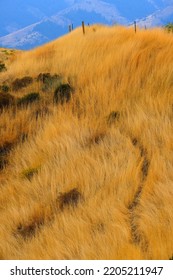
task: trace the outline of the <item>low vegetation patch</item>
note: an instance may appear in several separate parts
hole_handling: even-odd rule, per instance
[[[64,210],[66,208],[71,207],[69,206],[75,207],[77,206],[82,197],[81,193],[79,192],[77,188],[75,188],[69,191],[70,192],[61,193],[58,198],[59,205],[61,210]]]
[[[54,93],[54,103],[58,103],[63,104],[69,102],[71,98],[71,94],[73,93],[73,88],[68,84],[62,84],[60,85],[56,88],[56,89]]]
[[[3,72],[7,70],[7,69],[4,63],[0,62],[0,72]]]
[[[40,73],[37,78],[37,81],[41,82],[42,83],[43,83],[42,89],[43,91],[54,90],[60,83],[62,78],[61,77],[61,76],[56,74],[52,75],[49,73]]]
[[[4,169],[8,163],[8,161],[7,157],[12,148],[14,144],[15,143],[6,142],[0,146],[0,170]]]
[[[6,108],[13,104],[14,104],[14,100],[15,100],[13,96],[8,93],[0,92],[0,111],[4,108]]]
[[[14,144],[13,142],[6,142],[0,146],[0,155],[7,155],[10,151],[12,148]]]
[[[20,79],[19,78],[15,79],[12,83],[12,89],[15,91],[17,91],[28,86],[29,85],[33,82],[33,78],[29,76],[26,76]]]
[[[32,238],[36,233],[36,231],[40,229],[44,224],[44,218],[43,220],[40,216],[39,219],[36,219],[27,224],[19,224],[17,228],[17,234],[21,236],[22,238],[26,240]]]
[[[40,99],[40,94],[38,93],[32,92],[34,93],[30,93],[22,97],[17,100],[17,105],[20,106],[26,106],[35,102],[39,101]]]
[[[6,93],[9,92],[10,88],[8,85],[4,84],[5,85],[1,85],[0,88],[0,92]]]
[[[8,163],[8,161],[5,157],[0,155],[0,171],[4,169]]]

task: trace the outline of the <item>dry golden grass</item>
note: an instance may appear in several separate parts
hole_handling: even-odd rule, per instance
[[[41,102],[25,108],[11,107],[4,109],[0,116],[0,146],[1,150],[9,143],[12,147],[6,156],[8,163],[0,172],[0,259],[170,259],[173,254],[173,127],[173,36],[160,29],[148,30],[140,30],[135,34],[133,28],[94,26],[87,28],[85,37],[80,29],[48,44],[30,51],[18,53],[8,67],[7,71],[0,74],[0,84],[6,83],[10,85],[11,81],[27,76],[36,77],[41,73],[56,73],[62,76],[64,83],[69,83],[75,90],[70,101],[63,105],[53,103],[53,90],[42,92],[40,83],[35,80],[32,84],[18,92],[10,92],[16,99],[32,91],[41,93]],[[36,112],[45,106],[49,112],[36,117]]]

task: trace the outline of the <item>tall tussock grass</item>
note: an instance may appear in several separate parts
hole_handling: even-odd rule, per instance
[[[18,52],[8,66],[6,71],[0,73],[0,86],[5,85],[9,88],[8,93],[13,99],[13,103],[2,107],[0,114],[0,159],[1,163],[0,176],[0,259],[171,259],[173,254],[173,129],[173,35],[161,29],[145,30],[137,30],[136,35],[132,28],[96,26],[87,27],[84,36],[80,27],[67,35],[45,45],[26,52]],[[27,106],[18,106],[19,100],[25,100],[29,93],[40,93],[35,103],[27,101]],[[23,81],[23,77],[30,77],[30,82],[25,86],[14,87],[15,81]],[[48,79],[45,90],[43,78]],[[10,148],[4,152],[8,142]],[[0,92],[3,98],[5,92]]]

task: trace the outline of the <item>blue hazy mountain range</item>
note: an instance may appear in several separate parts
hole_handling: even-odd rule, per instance
[[[138,23],[138,25],[142,26],[146,25],[148,27],[163,25],[173,20],[173,0],[124,0],[101,0],[66,0],[62,1],[56,0],[0,0],[0,47],[6,47],[24,49],[29,49],[55,39],[60,36],[68,32],[68,26],[73,23],[73,26],[76,27],[80,25],[82,20],[89,24],[100,23],[111,25],[117,23],[127,25],[131,24],[135,19]]]

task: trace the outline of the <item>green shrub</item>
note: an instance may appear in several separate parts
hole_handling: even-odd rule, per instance
[[[72,87],[68,84],[63,84],[59,85],[56,89],[54,93],[54,103],[58,103],[62,104],[69,101],[71,97],[72,92],[73,94],[73,90]]]
[[[17,100],[17,105],[20,106],[28,106],[28,105],[40,100],[40,96],[39,93],[30,93],[22,97]]]
[[[15,92],[16,91],[25,87],[26,87],[33,82],[33,78],[28,76],[26,76],[20,79],[18,79],[18,78],[13,81],[12,84],[12,88]]]
[[[5,93],[1,92],[0,95],[0,111],[4,108],[5,108],[13,104],[14,104],[14,97],[8,93]]]
[[[7,70],[6,67],[4,63],[0,63],[0,72],[6,71]]]

